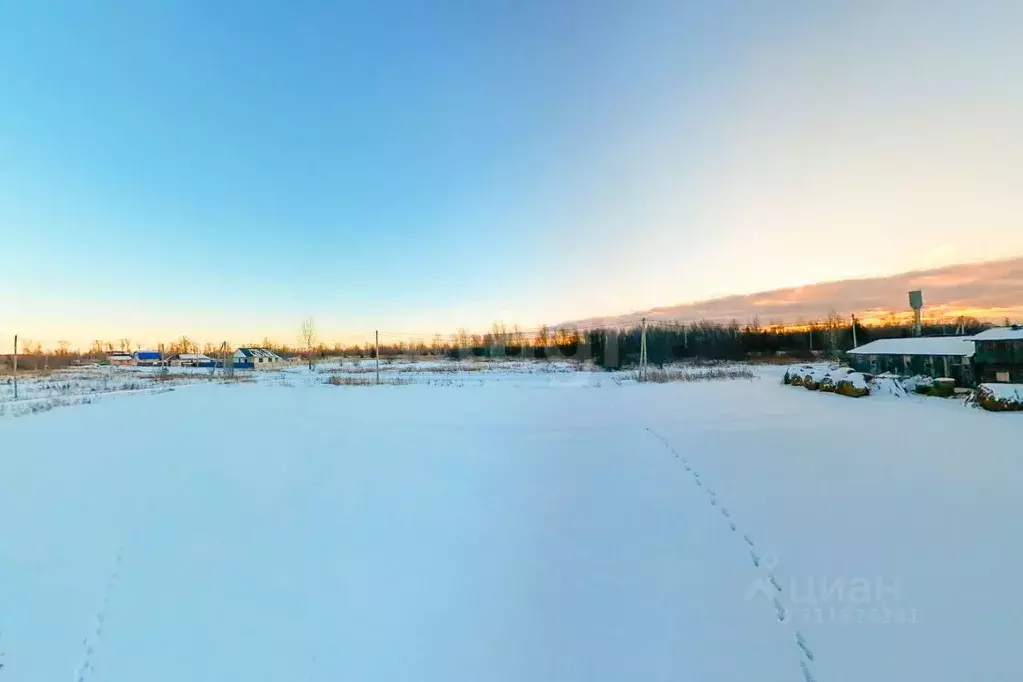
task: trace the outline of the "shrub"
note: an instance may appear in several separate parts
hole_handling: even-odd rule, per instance
[[[1008,411],[1023,411],[1023,386],[1009,385],[999,385],[981,384],[977,394],[977,403],[986,410],[999,412]]]
[[[934,381],[930,391],[930,395],[941,397],[953,397],[955,394],[955,383],[954,379],[948,378],[939,378]]]
[[[835,392],[844,396],[857,398],[868,396],[870,392],[866,379],[861,375],[850,375],[838,382]]]
[[[758,376],[750,367],[740,366],[714,368],[697,370],[670,368],[660,368],[648,370],[646,380],[655,383],[664,383],[677,381],[688,382],[739,379],[754,379]],[[640,376],[637,370],[637,381]]]

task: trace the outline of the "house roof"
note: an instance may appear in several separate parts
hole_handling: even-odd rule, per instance
[[[240,348],[236,350],[246,357],[280,358],[279,356],[274,352],[264,348]]]
[[[173,359],[188,360],[212,360],[212,358],[207,355],[198,353],[183,353],[175,355]]]
[[[137,358],[148,359],[159,359],[161,354],[157,351],[143,350],[139,350],[134,353]]]
[[[974,341],[994,341],[1023,340],[1023,326],[1016,325],[1011,327],[1002,327],[989,329],[974,336]]]
[[[863,345],[847,352],[854,355],[941,355],[972,357],[975,351],[974,337],[964,336],[945,336],[943,337],[918,337],[881,339]]]

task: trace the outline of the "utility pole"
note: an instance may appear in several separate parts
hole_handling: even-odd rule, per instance
[[[858,345],[857,343],[856,328],[856,319],[854,314],[850,317],[852,317],[852,336],[853,346],[855,349]]]
[[[808,329],[809,346],[809,350],[811,351],[813,350],[812,341],[812,333],[813,329],[811,325]]]
[[[641,345],[640,353],[641,381],[646,381],[647,377],[647,340],[646,336],[647,326],[645,316],[642,320]]]
[[[375,347],[376,369],[376,384],[380,384],[380,372],[379,337],[379,331],[375,329]]]
[[[688,349],[688,333],[687,328],[685,323],[683,321],[682,326],[683,335],[684,343],[684,347]]]
[[[14,353],[13,366],[14,388],[14,399],[17,400],[18,396],[17,378],[18,358],[18,337],[16,334],[14,337]]]
[[[222,343],[223,359],[223,373],[225,377],[233,377],[234,375],[233,358],[226,340]]]

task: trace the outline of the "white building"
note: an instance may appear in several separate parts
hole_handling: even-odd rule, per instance
[[[185,367],[210,367],[215,364],[215,360],[207,355],[199,353],[183,353],[172,356],[167,363],[172,366]]]
[[[263,348],[239,348],[234,352],[233,356],[235,364],[245,367],[251,364],[254,369],[266,369],[271,368],[283,363],[283,359],[271,350]]]

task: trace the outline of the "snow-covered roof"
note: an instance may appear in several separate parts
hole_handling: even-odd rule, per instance
[[[264,348],[240,348],[236,351],[239,352],[245,357],[279,358],[279,356],[274,352]]]
[[[182,353],[175,356],[176,359],[185,360],[213,360],[208,355],[195,353]]]
[[[977,341],[1023,340],[1023,326],[1016,325],[1011,327],[1002,327],[989,329],[974,336],[973,339]]]
[[[946,336],[942,337],[918,337],[881,339],[863,345],[849,351],[848,354],[863,355],[943,355],[973,357],[975,350],[974,337],[964,336]]]

